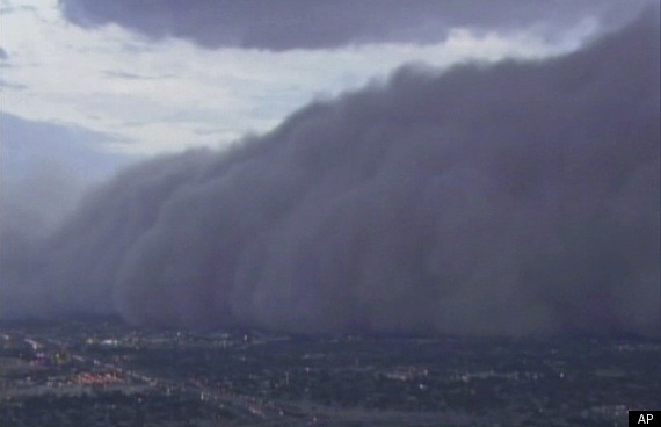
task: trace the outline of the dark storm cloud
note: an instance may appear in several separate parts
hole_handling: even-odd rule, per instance
[[[159,0],[134,1],[128,0],[60,0],[66,18],[85,27],[114,23],[155,38],[171,36],[181,37],[210,48],[233,46],[274,50],[328,48],[354,43],[397,41],[424,43],[442,41],[446,36],[449,28],[460,26],[482,29],[514,29],[540,23],[567,28],[587,17],[594,17],[607,26],[616,24],[637,14],[647,1],[618,1],[586,0],[578,2],[550,1],[539,2],[516,0],[491,1],[457,0],[420,0],[412,1],[390,0],[348,0],[326,1],[292,0],[246,0],[242,1],[220,0],[163,1]]]
[[[453,332],[457,333],[616,332],[659,333],[660,277],[660,119],[659,21],[646,19],[569,56],[537,62],[505,61],[492,66],[465,65],[440,74],[410,67],[397,71],[387,83],[303,108],[266,135],[247,140],[227,152],[197,151],[157,158],[129,169],[87,197],[81,207],[54,236],[40,243],[2,244],[4,312],[13,307],[15,313],[73,311],[117,312],[130,322],[187,325],[251,325],[295,331],[351,330]]]

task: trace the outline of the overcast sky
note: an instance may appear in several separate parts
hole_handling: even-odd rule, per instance
[[[77,312],[118,313],[131,322],[187,325],[244,324],[306,331],[357,329],[384,331],[427,330],[478,333],[522,333],[552,331],[657,332],[659,276],[659,1],[548,1],[248,0],[242,1],[108,0],[2,1],[0,45],[2,180],[0,313],[19,316]],[[104,181],[131,161],[135,165]]]
[[[413,60],[443,67],[469,59],[494,60],[505,56],[538,57],[574,49],[587,38],[638,8],[625,2],[556,2],[542,7],[530,2],[440,2],[359,1],[355,2],[261,1],[232,2],[216,1],[110,1],[2,0],[2,31],[0,57],[2,68],[2,113],[34,123],[71,127],[95,133],[90,149],[142,154],[181,150],[193,146],[222,146],[235,141],[247,132],[258,133],[270,129],[291,112],[316,97],[327,97],[362,86],[371,79],[384,77],[397,66]],[[5,140],[18,139],[18,135],[2,133]]]
[[[441,70],[465,61],[496,61],[505,57],[540,58],[576,50],[585,42],[634,18],[648,2],[586,0],[581,2],[479,1],[423,1],[371,0],[326,2],[301,0],[266,1],[82,0],[0,0],[0,88],[3,92],[0,113],[0,174],[4,217],[40,217],[43,224],[56,224],[86,190],[135,160],[194,147],[222,148],[240,141],[245,134],[263,134],[314,99],[329,98],[386,79],[396,68],[409,63],[426,64]],[[51,191],[56,181],[58,192]]]

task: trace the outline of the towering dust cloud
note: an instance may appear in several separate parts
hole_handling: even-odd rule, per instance
[[[387,83],[303,108],[267,135],[247,140],[226,152],[197,151],[157,158],[127,170],[87,197],[81,207],[54,235],[37,242],[2,236],[2,312],[8,316],[78,312],[118,313],[129,321],[141,324],[214,325],[249,325],[293,331],[359,330],[363,331],[509,334],[571,332],[625,332],[658,334],[660,318],[660,114],[659,22],[642,20],[569,56],[534,62],[505,61],[491,66],[476,64],[456,67],[442,74],[409,66],[398,70]]]

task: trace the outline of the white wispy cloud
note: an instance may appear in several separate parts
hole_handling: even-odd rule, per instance
[[[396,43],[353,45],[331,49],[272,51],[239,48],[205,49],[186,41],[175,39],[150,40],[112,24],[90,29],[75,26],[64,19],[56,1],[3,1],[2,48],[7,66],[3,68],[3,111],[31,120],[74,125],[110,135],[115,142],[104,146],[110,150],[149,154],[200,146],[218,147],[235,141],[247,132],[258,133],[268,130],[290,113],[315,97],[325,97],[362,86],[372,79],[382,78],[399,65],[409,62],[422,62],[441,67],[468,59],[496,60],[503,57],[538,57],[574,49],[597,29],[596,22],[588,20],[559,37],[549,40],[534,27],[505,33],[492,31],[475,32],[468,29],[453,29],[442,42],[424,45]]]

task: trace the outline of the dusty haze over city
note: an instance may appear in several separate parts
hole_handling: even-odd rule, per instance
[[[63,0],[56,4],[2,1],[2,203],[0,261],[0,316],[7,318],[46,317],[77,313],[117,314],[130,323],[199,327],[244,325],[295,332],[341,331],[494,334],[565,333],[609,333],[659,334],[661,305],[660,240],[660,57],[659,4],[655,1],[516,2],[449,1],[229,2],[218,1],[152,2]]]

